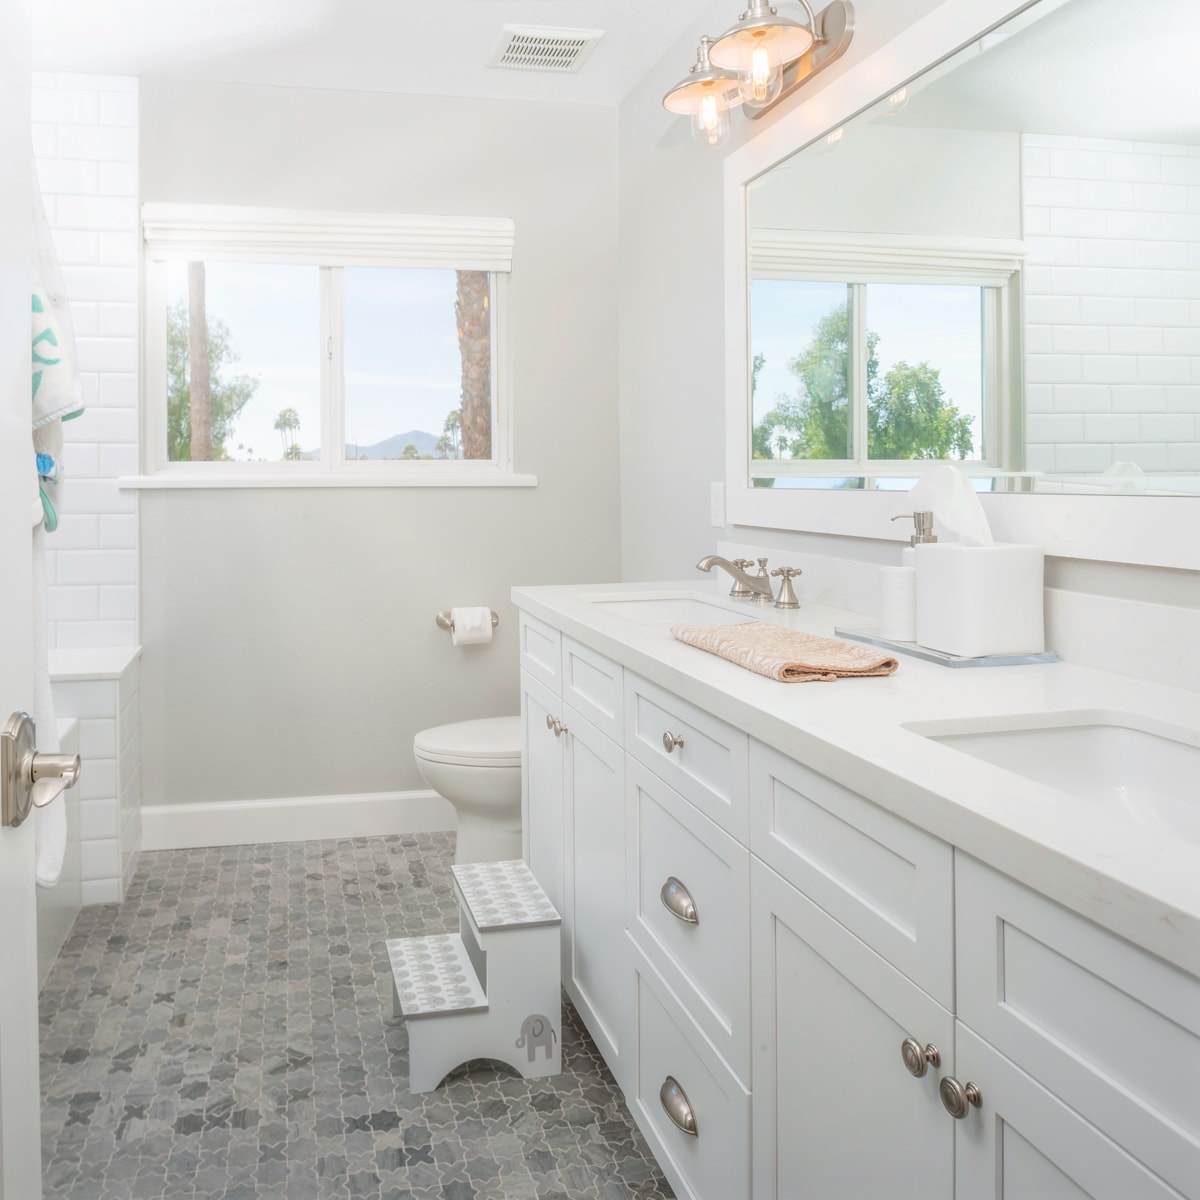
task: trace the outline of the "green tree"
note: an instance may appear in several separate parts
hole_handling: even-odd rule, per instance
[[[851,328],[849,303],[838,306],[819,320],[810,343],[788,366],[800,383],[795,395],[782,394],[752,432],[754,457],[769,459],[772,440],[780,451],[800,459],[850,459],[852,428],[848,390]],[[944,392],[939,370],[927,364],[897,363],[881,377],[877,333],[867,331],[868,457],[881,460],[965,458],[971,453],[973,417],[962,414]]]
[[[302,458],[302,453],[293,434],[300,429],[300,418],[298,413],[293,407],[286,407],[280,411],[272,427],[281,434],[282,458],[286,460],[296,460]]]
[[[404,446],[400,457],[404,460],[414,460],[420,458],[419,452],[415,444],[409,443]]]
[[[449,439],[450,449],[449,457],[459,458],[459,442],[461,430],[461,410],[452,410],[445,418],[443,429],[443,435]]]
[[[222,369],[235,363],[228,327],[218,320],[208,320],[208,345],[211,383],[210,388],[210,421],[213,461],[230,460],[225,444],[240,413],[256,392],[259,381],[249,376],[228,374]],[[191,414],[188,305],[181,301],[167,309],[167,327],[168,461],[191,461]]]

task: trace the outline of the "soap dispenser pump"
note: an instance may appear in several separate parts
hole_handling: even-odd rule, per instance
[[[892,517],[892,521],[900,519],[912,519],[914,523],[914,531],[910,538],[910,546],[914,547],[919,544],[935,543],[939,540],[933,532],[933,511],[917,511],[912,513],[898,514]]]

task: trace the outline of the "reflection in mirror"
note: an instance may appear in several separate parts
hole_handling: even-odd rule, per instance
[[[1109,0],[1044,0],[837,131],[764,173],[748,186],[750,294],[750,477],[754,487],[907,488],[925,461],[961,462],[983,490],[1125,494],[1200,493],[1200,90],[1188,57],[1200,31],[1195,0],[1155,0],[1153,21],[1131,23],[1128,5]]]

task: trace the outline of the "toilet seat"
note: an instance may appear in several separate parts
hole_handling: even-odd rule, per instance
[[[413,743],[415,755],[426,761],[473,767],[500,767],[519,768],[521,763],[521,736],[519,715],[466,721],[430,728],[416,734]]]

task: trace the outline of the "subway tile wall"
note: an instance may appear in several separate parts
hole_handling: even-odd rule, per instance
[[[1023,140],[1024,221],[1028,256],[1025,269],[1028,469],[1052,472],[1098,472],[1124,461],[1135,461],[1149,474],[1200,471],[1200,147],[1026,134]]]
[[[48,539],[50,648],[130,647],[137,644],[136,493],[118,490],[116,479],[138,471],[138,276],[137,79],[124,77],[40,73],[33,80],[33,136],[38,175],[71,306],[86,407],[85,415],[64,424],[64,483],[60,489],[60,525]]]

